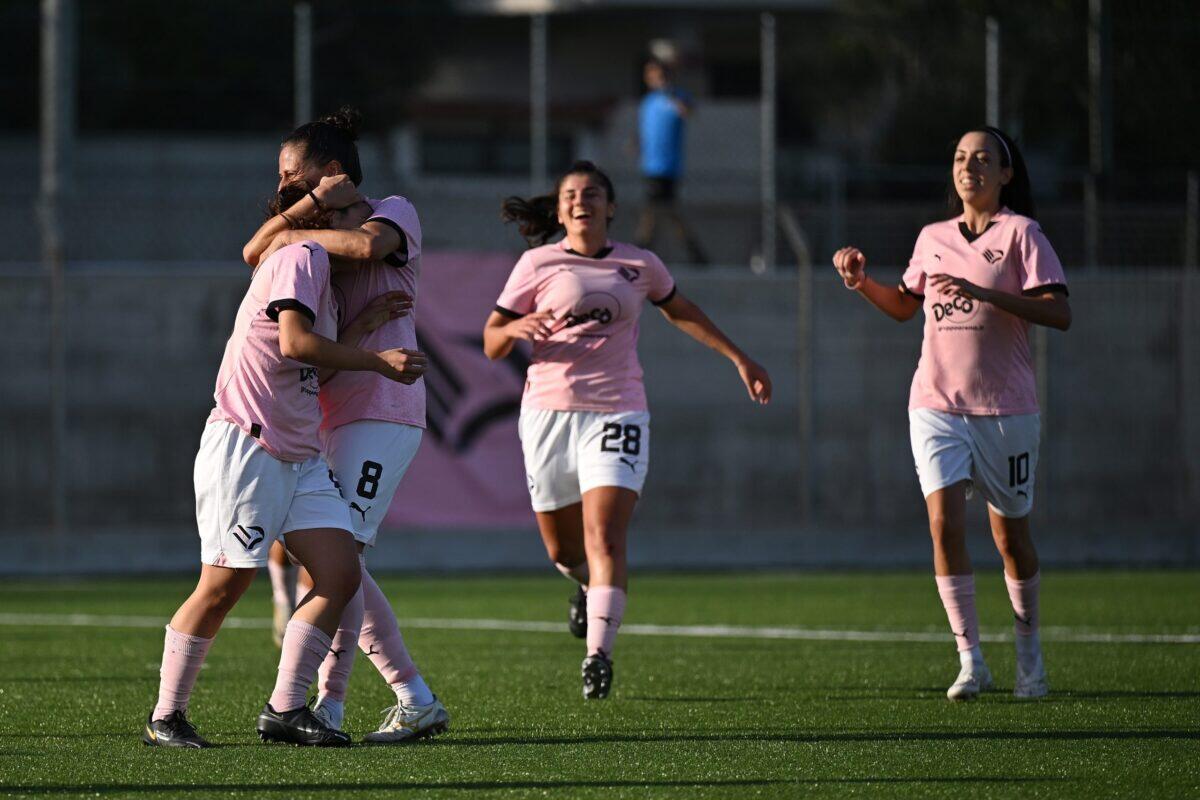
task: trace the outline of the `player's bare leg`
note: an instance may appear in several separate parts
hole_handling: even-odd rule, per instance
[[[990,687],[992,678],[981,653],[978,620],[974,597],[975,593],[974,576],[966,544],[966,481],[932,492],[926,499],[933,550],[935,578],[960,657],[960,673],[946,694],[950,700],[967,700],[976,698],[980,692]]]
[[[1044,697],[1050,690],[1041,650],[1039,630],[1040,625],[1039,612],[1040,575],[1038,556],[1031,537],[1028,516],[1008,519],[989,507],[989,516],[993,537],[1004,564],[1005,581],[1014,611],[1014,629],[1017,661],[1014,695],[1023,698]]]
[[[538,527],[549,558],[563,575],[577,584],[577,590],[569,600],[568,629],[576,638],[585,638],[587,630],[586,594],[590,577],[585,546],[582,501],[553,511],[536,513]]]
[[[272,588],[273,608],[273,621],[272,634],[276,645],[281,647],[285,628],[297,601],[296,590],[297,569],[291,562],[281,541],[277,540],[271,544],[268,559],[268,571]]]
[[[175,613],[166,629],[158,700],[148,719],[142,735],[143,742],[149,745],[173,747],[198,748],[207,747],[208,743],[199,735],[186,716],[190,695],[212,642],[224,619],[250,585],[256,573],[256,569],[235,569],[204,564],[195,590]]]
[[[328,653],[344,610],[359,590],[360,576],[354,539],[347,531],[330,528],[288,532],[287,548],[308,570],[313,580],[313,588],[300,603],[286,629],[275,690],[258,720],[257,729],[264,740],[319,746],[343,746],[349,744],[349,737],[319,720],[305,704],[307,692]]]
[[[599,487],[584,493],[583,500],[584,543],[591,577],[588,606],[587,655],[582,665],[584,698],[601,699],[607,697],[612,683],[612,652],[616,636],[625,611],[628,575],[627,564],[627,531],[638,497],[637,493],[629,489],[614,487]]]

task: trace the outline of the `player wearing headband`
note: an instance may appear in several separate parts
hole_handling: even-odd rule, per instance
[[[910,436],[919,481],[926,500],[933,545],[935,579],[960,655],[960,673],[946,693],[950,700],[973,699],[993,681],[981,651],[973,572],[965,541],[966,500],[975,489],[987,500],[992,535],[1004,563],[1004,577],[1014,614],[1017,661],[1014,695],[1025,698],[1040,697],[1049,691],[1039,640],[1039,564],[1029,527],[1039,446],[1039,413],[1028,333],[1031,323],[1066,331],[1072,319],[1062,265],[1034,217],[1028,173],[1022,155],[1007,134],[990,127],[968,131],[957,143],[952,164],[951,219],[924,227],[899,287],[885,286],[866,276],[866,255],[852,246],[838,250],[832,261],[846,285],[895,320],[906,321],[923,309],[925,320],[921,357],[911,386],[909,406]]]

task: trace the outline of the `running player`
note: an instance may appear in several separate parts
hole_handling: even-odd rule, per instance
[[[347,607],[328,656],[319,673],[319,695],[313,711],[331,727],[340,728],[344,717],[344,703],[356,647],[362,649],[395,693],[397,704],[388,709],[378,730],[365,736],[366,742],[394,743],[439,733],[449,728],[450,716],[441,702],[434,696],[408,652],[391,605],[365,567],[364,547],[373,546],[381,523],[404,474],[417,451],[425,425],[425,391],[423,382],[401,385],[358,372],[340,372],[321,384],[321,445],[349,508],[361,563],[362,590]],[[251,266],[277,248],[308,237],[324,246],[335,259],[349,260],[355,268],[335,273],[332,283],[345,319],[357,320],[376,296],[397,291],[415,303],[421,260],[421,228],[415,208],[407,199],[397,196],[363,201],[356,190],[363,177],[356,144],[359,117],[353,109],[347,109],[299,127],[283,142],[279,156],[280,190],[296,185],[305,187],[298,200],[268,221],[256,232],[242,253]],[[365,334],[360,345],[370,349],[417,347],[415,315],[407,313]],[[326,209],[349,208],[364,201],[371,209],[368,218],[354,230],[300,230]]]
[[[490,359],[506,357],[519,339],[532,342],[532,363],[528,371],[519,427],[533,509],[550,561],[587,594],[572,602],[571,630],[587,640],[587,653],[582,665],[584,698],[605,698],[611,689],[613,644],[626,606],[627,576],[626,550],[627,528],[644,483],[649,462],[650,420],[636,348],[641,304],[648,299],[680,330],[731,360],[754,402],[768,403],[772,387],[767,372],[733,344],[699,308],[680,293],[666,267],[652,252],[607,239],[616,206],[612,182],[593,163],[579,160],[559,180],[553,194],[526,199],[510,196],[502,207],[505,221],[516,221],[532,248],[520,258],[485,325],[484,351]],[[565,238],[553,244],[545,243],[565,230]]]
[[[167,625],[158,700],[141,734],[147,745],[199,748],[209,746],[185,716],[191,692],[209,648],[224,619],[264,564],[272,541],[283,536],[295,557],[309,569],[314,585],[286,627],[275,689],[256,723],[262,739],[318,746],[346,746],[350,737],[319,720],[305,704],[306,693],[327,653],[346,605],[359,590],[359,574],[348,511],[319,455],[318,367],[371,371],[396,381],[415,381],[424,370],[424,356],[397,348],[381,352],[354,349],[330,340],[337,328],[328,255],[317,244],[307,240],[279,251],[257,269],[238,311],[215,385],[215,406],[206,424],[194,468],[202,567],[198,585]]]
[[[935,580],[959,650],[961,670],[946,695],[952,700],[973,699],[993,681],[981,652],[973,571],[965,543],[965,504],[974,488],[987,500],[992,535],[1004,563],[1005,580],[1014,612],[1017,662],[1014,696],[1025,698],[1045,696],[1049,689],[1039,641],[1039,561],[1028,527],[1038,455],[1040,422],[1028,333],[1031,323],[1066,331],[1072,319],[1062,265],[1034,217],[1029,177],[1021,152],[1004,132],[990,126],[966,132],[956,146],[952,168],[951,219],[926,226],[919,234],[910,263],[898,288],[882,285],[865,275],[866,256],[854,247],[841,248],[832,259],[845,284],[895,320],[905,321],[925,309],[923,349],[912,384],[909,403],[910,437],[919,480],[926,501],[933,544]]]

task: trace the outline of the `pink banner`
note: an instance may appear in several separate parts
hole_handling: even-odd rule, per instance
[[[528,528],[534,525],[517,431],[517,422],[527,363],[527,350],[518,349],[507,359],[491,362],[482,353],[482,328],[517,258],[509,254],[460,252],[440,252],[423,255],[418,304],[418,335],[422,349],[429,355],[429,367],[424,378],[427,392],[427,430],[420,448],[392,503],[385,524],[399,528]]]

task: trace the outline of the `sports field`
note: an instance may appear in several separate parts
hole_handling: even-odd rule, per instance
[[[568,583],[557,577],[383,579],[419,665],[454,717],[450,734],[406,747],[356,746],[348,750],[316,750],[258,743],[253,722],[273,683],[277,654],[267,630],[270,607],[265,577],[260,578],[214,646],[192,701],[192,720],[219,748],[183,752],[143,747],[137,734],[155,695],[164,621],[191,588],[191,578],[4,582],[0,596],[0,793],[6,796],[203,797],[840,797],[849,795],[979,797],[1200,797],[1200,574],[1193,572],[1047,572],[1043,592],[1044,642],[1053,695],[1039,702],[1012,699],[1011,614],[1000,573],[979,576],[979,605],[987,655],[1000,687],[976,703],[951,705],[943,696],[958,666],[931,576],[923,573],[682,575],[637,576],[616,653],[613,697],[585,703],[577,674],[583,647],[564,630]],[[359,658],[348,701],[347,728],[357,738],[374,727],[392,697],[367,660]]]

